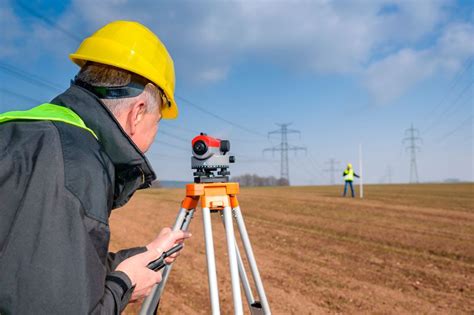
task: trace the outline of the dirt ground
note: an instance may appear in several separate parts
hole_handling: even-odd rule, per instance
[[[441,184],[437,185],[382,185],[365,187],[365,199],[340,198],[341,187],[311,187],[243,188],[238,196],[271,309],[274,314],[366,313],[387,314],[439,313],[474,314],[474,184]],[[147,244],[162,227],[172,225],[184,194],[184,189],[155,189],[137,193],[126,207],[117,210],[111,215],[112,250]],[[160,304],[160,314],[210,314],[210,309],[201,212],[198,211],[190,226],[193,235],[175,264]],[[217,261],[221,309],[223,314],[233,313],[225,236],[220,218],[216,214],[212,217]],[[138,302],[126,308],[126,314],[136,314],[140,307]]]

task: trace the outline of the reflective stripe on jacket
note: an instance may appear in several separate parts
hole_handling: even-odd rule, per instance
[[[97,139],[98,139],[97,135],[91,129],[87,127],[82,119],[74,112],[71,109],[53,104],[45,103],[40,105],[29,110],[23,111],[13,111],[7,112],[0,114],[0,123],[17,120],[35,120],[58,121],[66,123],[88,131]]]

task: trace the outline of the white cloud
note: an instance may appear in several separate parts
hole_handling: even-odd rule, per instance
[[[309,1],[211,1],[171,3],[147,0],[141,2],[121,0],[75,0],[63,14],[57,18],[58,24],[82,37],[88,35],[100,26],[117,19],[137,20],[148,26],[159,35],[169,49],[175,61],[179,80],[203,82],[213,82],[225,79],[233,65],[245,58],[261,59],[292,71],[320,74],[347,74],[360,76],[377,103],[387,103],[401,95],[418,82],[438,71],[456,69],[469,51],[462,42],[470,39],[468,32],[472,25],[453,25],[445,26],[440,38],[430,47],[417,48],[420,42],[430,42],[429,38],[437,35],[440,26],[446,25],[449,17],[445,8],[451,1],[390,1],[386,0],[336,1],[321,0]],[[39,23],[31,26],[34,39],[28,46],[53,51],[63,55],[72,52],[77,44],[56,31]],[[22,32],[10,37],[25,37]],[[391,85],[389,92],[383,83]],[[55,45],[43,45],[50,41]],[[57,38],[66,39],[60,42]]]
[[[389,56],[382,60],[370,65],[365,74],[365,83],[369,91],[374,98],[376,103],[382,105],[391,102],[416,83],[432,74],[435,68],[433,61],[430,57],[429,51],[415,51],[411,49],[405,49]]]
[[[467,24],[452,24],[445,27],[444,31],[433,46],[422,50],[404,49],[390,55],[383,59],[373,63],[367,69],[364,74],[364,82],[377,104],[383,105],[391,102],[421,81],[429,77],[437,72],[453,72],[458,70],[466,59],[474,55],[474,29],[473,25]]]
[[[82,25],[97,27],[115,19],[135,19],[143,22],[159,34],[172,51],[178,68],[188,79],[216,81],[225,77],[208,75],[210,73],[225,73],[242,56],[261,58],[291,70],[319,73],[339,73],[343,74],[361,71],[371,59],[373,54],[382,47],[398,45],[408,42],[414,42],[432,31],[441,18],[444,1],[401,1],[397,3],[395,12],[383,15],[379,14],[386,2],[366,1],[275,1],[200,2],[198,6],[194,3],[181,2],[179,7],[165,3],[158,3],[154,1],[142,1],[139,5],[131,1],[105,1],[79,0],[70,7],[74,14],[67,14],[67,21],[75,20]]]

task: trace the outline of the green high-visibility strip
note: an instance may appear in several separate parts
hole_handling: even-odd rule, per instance
[[[84,129],[88,131],[98,140],[98,138],[94,131],[87,127],[84,122],[75,112],[68,108],[49,103],[45,103],[38,106],[28,110],[24,111],[13,111],[7,112],[0,114],[0,123],[16,120],[40,120],[57,121],[66,123]]]

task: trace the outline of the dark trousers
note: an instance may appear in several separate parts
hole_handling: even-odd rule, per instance
[[[354,199],[354,191],[352,181],[345,181],[344,191],[343,196],[345,197],[347,191],[347,187],[350,186],[352,196]]]

